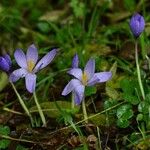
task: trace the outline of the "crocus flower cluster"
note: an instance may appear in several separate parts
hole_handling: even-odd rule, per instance
[[[85,87],[88,86],[92,86],[96,84],[96,83],[100,83],[108,81],[112,77],[112,73],[110,72],[103,72],[95,73],[95,60],[90,58],[86,65],[83,71],[79,68],[78,67],[78,58],[77,54],[76,54],[73,59],[72,64],[72,68],[68,71],[68,75],[69,74],[75,77],[74,79],[73,79],[67,84],[62,93],[62,95],[66,96],[67,95],[71,92],[73,92],[74,96],[74,101],[76,105],[79,105],[82,101],[84,99],[84,95]]]
[[[129,22],[130,26],[130,28],[132,32],[132,33],[136,39],[137,38],[138,38],[143,31],[145,27],[145,21],[143,17],[144,16],[139,15],[141,14],[135,13],[130,20],[130,24]]]
[[[8,54],[4,54],[6,55],[0,57],[0,70],[1,70],[8,73],[10,72],[12,64],[10,56]]]
[[[46,54],[38,63],[38,53],[37,49],[34,44],[33,44],[28,47],[27,54],[25,55],[23,51],[21,49],[17,49],[14,54],[15,59],[17,63],[21,68],[18,69],[14,71],[10,74],[10,80],[11,82],[15,82],[21,78],[25,77],[25,81],[27,90],[31,93],[33,93],[35,91],[36,81],[36,73],[40,70],[44,68],[52,61],[55,56],[57,52],[56,48]]]

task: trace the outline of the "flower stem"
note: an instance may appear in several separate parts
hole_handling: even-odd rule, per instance
[[[40,105],[36,96],[36,95],[35,91],[33,94],[36,105],[41,118],[43,125],[44,126],[46,126],[46,120],[43,112]]]
[[[85,122],[88,123],[88,118],[86,108],[85,104],[85,100],[83,98],[82,103],[82,107],[84,118]]]
[[[75,105],[74,102],[74,95],[72,91],[72,95],[71,99],[72,97],[71,102],[71,107],[73,110]]]
[[[34,122],[32,117],[30,113],[23,100],[16,89],[13,83],[11,82],[10,82],[15,92],[22,107],[26,113],[29,117],[33,128],[34,125]]]
[[[140,69],[138,59],[138,44],[136,39],[135,44],[135,55],[136,63],[137,71],[138,81],[141,92],[143,99],[145,99],[145,95],[142,83]]]

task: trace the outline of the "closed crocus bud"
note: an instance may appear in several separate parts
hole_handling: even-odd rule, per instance
[[[137,39],[143,31],[145,27],[145,22],[144,17],[137,13],[135,13],[132,17],[130,21],[130,28],[133,34]]]
[[[7,54],[5,55],[0,57],[0,70],[7,72],[9,72],[11,68],[12,63],[11,60],[10,56]]]

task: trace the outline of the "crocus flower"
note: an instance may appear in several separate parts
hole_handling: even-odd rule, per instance
[[[83,99],[84,97],[85,86],[92,86],[96,84],[97,83],[105,82],[111,78],[112,74],[111,72],[103,72],[95,73],[95,60],[90,58],[86,65],[83,71],[79,68],[73,68],[68,71],[69,74],[75,77],[75,79],[73,79],[67,84],[62,93],[62,95],[66,96],[67,95],[71,92],[73,92],[74,96],[74,100],[76,105],[79,105]]]
[[[12,64],[10,56],[7,54],[0,57],[0,70],[1,70],[8,73],[11,69]]]
[[[21,78],[25,77],[25,81],[27,90],[31,93],[33,93],[35,91],[36,81],[36,73],[40,70],[44,68],[52,61],[55,56],[57,52],[56,48],[46,54],[38,63],[38,53],[37,49],[34,44],[33,44],[28,47],[27,54],[25,55],[23,51],[21,49],[17,49],[14,54],[15,59],[17,63],[21,68],[16,70],[12,72],[10,76],[10,80],[11,82],[15,82]]]
[[[136,38],[140,36],[140,35],[143,31],[145,27],[145,21],[143,17],[144,16],[139,15],[141,14],[135,13],[130,20],[130,28],[133,34]]]

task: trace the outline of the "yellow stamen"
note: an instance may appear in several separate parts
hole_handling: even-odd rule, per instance
[[[30,71],[31,73],[33,69],[35,65],[35,64],[33,60],[29,60],[27,63],[29,73]]]
[[[88,77],[85,71],[82,75],[82,81],[83,85],[87,85],[88,79]]]

